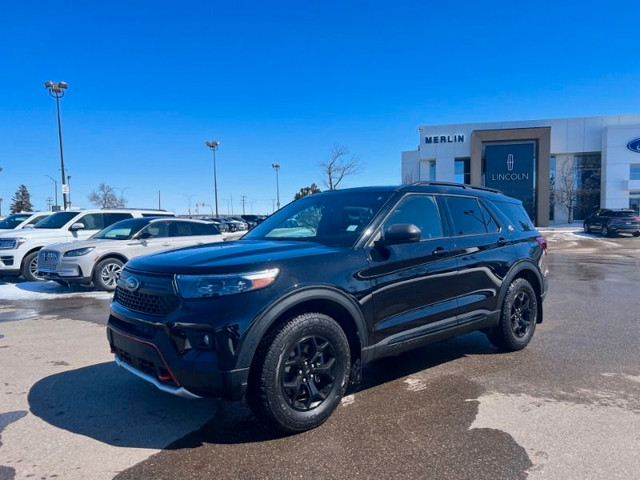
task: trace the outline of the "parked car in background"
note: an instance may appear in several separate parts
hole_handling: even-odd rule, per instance
[[[116,223],[97,233],[87,240],[47,245],[39,251],[37,264],[39,274],[42,278],[66,284],[76,283],[87,284],[92,283],[98,290],[113,291],[123,265],[132,258],[142,255],[176,248],[219,242],[225,240],[216,226],[211,222],[189,219],[148,217],[124,220]]]
[[[249,229],[249,225],[248,224],[245,220],[238,216],[234,217],[228,217],[229,219],[233,221],[238,222],[239,226],[239,230],[247,230]]]
[[[0,232],[8,230],[17,230],[30,227],[52,214],[54,212],[46,211],[41,211],[39,212],[23,212],[11,214],[0,221]]]
[[[213,223],[217,226],[221,233],[225,233],[229,232],[229,227],[227,224],[216,218],[206,218],[203,220],[209,221]]]
[[[236,232],[244,230],[247,230],[247,224],[229,217],[224,217],[226,218],[220,218],[220,221],[226,225],[228,226],[229,232]]]
[[[602,236],[606,237],[621,233],[627,233],[632,234],[637,237],[640,236],[640,218],[637,212],[631,209],[601,209],[596,212],[585,219],[583,223],[584,231],[588,233],[594,231],[600,232]]]
[[[264,219],[263,217],[259,215],[248,214],[246,215],[242,215],[241,218],[248,224],[248,228],[251,229],[257,225]]]
[[[166,392],[186,397],[214,396],[238,400],[246,396],[247,403],[260,419],[286,432],[299,432],[321,425],[338,406],[349,382],[358,383],[365,363],[479,329],[499,350],[516,351],[527,347],[543,317],[542,305],[548,286],[547,242],[533,225],[521,202],[492,190],[464,185],[438,183],[336,190],[312,195],[288,204],[238,240],[215,246],[194,247],[135,258],[124,267],[117,284],[107,325],[108,339],[117,364]]]
[[[150,216],[175,216],[173,213],[161,210],[123,209],[89,209],[87,210],[67,210],[54,213],[37,223],[32,229],[12,230],[7,230],[0,233],[0,276],[21,276],[30,281],[40,280],[38,275],[37,260],[38,251],[46,245],[56,242],[63,242],[75,240],[83,240],[118,221],[130,218]]]

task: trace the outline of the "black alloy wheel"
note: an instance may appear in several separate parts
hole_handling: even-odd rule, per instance
[[[317,407],[327,398],[334,385],[338,368],[335,351],[332,344],[326,339],[320,336],[304,337],[289,353],[287,360],[281,364],[280,375],[280,384],[284,395],[291,407],[300,411],[307,411]]]
[[[609,237],[611,233],[609,229],[605,224],[602,228],[601,233],[603,237]]]
[[[509,286],[504,300],[499,324],[486,334],[493,345],[504,351],[516,351],[525,348],[532,339],[538,319],[538,299],[534,290],[530,283],[525,278],[516,278]]]
[[[350,368],[350,348],[345,333],[335,320],[321,313],[306,313],[295,317],[268,333],[258,347],[250,372],[246,398],[248,404],[257,417],[276,429],[289,433],[297,433],[317,427],[326,421],[339,404],[348,384]]]

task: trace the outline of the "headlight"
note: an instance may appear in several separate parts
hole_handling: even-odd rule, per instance
[[[176,275],[176,282],[180,295],[184,298],[203,298],[237,294],[264,288],[272,284],[277,277],[280,269],[272,269],[262,271],[223,275]]]
[[[89,253],[95,249],[95,247],[86,247],[84,248],[83,248],[72,250],[65,252],[63,256],[66,257],[76,257],[85,255]]]
[[[0,239],[0,249],[16,249],[27,241],[27,239],[23,237],[17,237],[12,238],[4,238]]]

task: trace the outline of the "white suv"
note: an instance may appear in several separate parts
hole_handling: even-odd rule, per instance
[[[150,216],[174,216],[173,213],[160,210],[112,209],[90,209],[88,210],[72,210],[57,212],[40,221],[34,228],[24,229],[18,231],[10,230],[0,233],[0,276],[21,275],[27,280],[32,281],[40,280],[37,273],[37,254],[41,248],[52,243],[86,239],[108,226],[118,221],[130,218]]]
[[[52,244],[40,250],[37,262],[39,275],[43,278],[65,284],[76,283],[87,284],[91,283],[100,290],[111,291],[115,289],[117,280],[124,264],[130,259],[138,256],[175,248],[200,245],[223,241],[224,237],[212,222],[174,218],[135,218],[118,222],[94,235],[89,240]]]
[[[17,230],[25,228],[29,228],[53,213],[49,211],[42,211],[38,212],[22,212],[11,214],[0,221],[0,232],[4,232],[8,230]]]

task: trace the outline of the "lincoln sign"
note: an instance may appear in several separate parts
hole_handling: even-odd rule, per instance
[[[510,196],[520,199],[531,218],[535,218],[534,203],[534,181],[535,147],[534,143],[524,143],[522,144],[502,144],[485,146],[485,186],[497,189]]]

